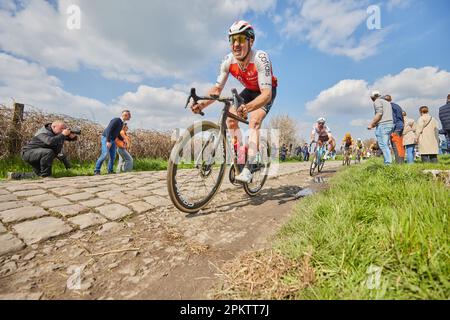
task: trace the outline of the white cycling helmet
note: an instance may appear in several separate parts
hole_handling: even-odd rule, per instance
[[[255,39],[255,34],[254,30],[252,26],[249,22],[242,20],[233,23],[231,27],[229,28],[228,35],[229,37],[236,34],[245,34],[248,38]]]
[[[363,140],[360,138],[358,138],[357,141],[360,142]]]
[[[326,119],[322,117],[321,117],[317,119],[317,123],[324,123],[325,124],[326,123]]]

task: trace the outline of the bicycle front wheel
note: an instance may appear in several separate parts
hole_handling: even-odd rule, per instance
[[[196,213],[210,202],[219,189],[222,182],[226,166],[226,137],[222,134],[218,125],[208,121],[204,121],[188,128],[184,134],[178,141],[172,150],[168,166],[167,183],[169,195],[175,207],[181,211],[188,213]]]
[[[319,173],[322,172],[325,162],[325,160],[323,159],[321,160],[320,161],[320,162],[318,166],[318,168],[317,168]]]
[[[316,168],[317,166],[317,152],[315,152],[312,157],[312,160],[310,166],[310,176],[313,176]]]

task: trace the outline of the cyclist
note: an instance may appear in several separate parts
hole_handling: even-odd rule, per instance
[[[350,133],[346,133],[346,134],[343,140],[342,141],[342,147],[343,147],[345,151],[347,151],[353,147],[354,143],[353,139]]]
[[[364,157],[365,150],[364,145],[361,138],[358,138],[356,143],[355,148],[358,155],[359,152],[359,155],[360,159]]]
[[[328,142],[329,142],[328,150],[327,151],[325,155],[325,160],[328,156],[328,153],[331,153],[335,148],[336,143],[334,138],[331,134],[331,130],[329,128],[326,124],[326,119],[322,117],[320,117],[316,122],[311,133],[311,143],[315,141],[317,141],[319,147],[322,147],[323,143]]]
[[[347,154],[350,158],[351,152],[352,154],[354,142],[352,137],[350,133],[346,133],[344,139],[342,140],[341,151],[343,148],[344,152],[344,156],[347,156]]]
[[[220,72],[215,86],[210,89],[208,93],[210,95],[220,96],[223,89],[230,74],[240,81],[245,88],[240,94],[245,103],[238,108],[230,108],[230,112],[246,118],[248,113],[250,113],[249,129],[250,127],[248,158],[245,167],[239,175],[235,177],[236,180],[247,183],[251,182],[253,165],[257,162],[259,141],[259,130],[265,117],[269,112],[272,106],[276,96],[277,80],[273,75],[271,62],[266,52],[254,49],[252,49],[255,39],[255,33],[251,24],[242,20],[233,23],[228,32],[229,43],[231,48],[231,53],[226,56],[221,65]],[[228,118],[227,121],[227,126],[232,136],[240,136],[238,121]],[[199,113],[214,101],[203,101],[192,106],[193,113]]]
[[[356,144],[356,149],[361,151],[361,153],[362,153],[364,149],[364,145],[361,138],[358,138]]]

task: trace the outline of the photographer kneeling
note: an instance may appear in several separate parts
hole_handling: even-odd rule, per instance
[[[23,160],[31,165],[35,174],[42,177],[49,177],[52,173],[52,166],[53,160],[61,153],[65,141],[73,141],[77,140],[76,134],[69,129],[63,121],[54,121],[53,123],[49,123],[37,131],[35,135],[28,144],[23,147],[21,154]]]

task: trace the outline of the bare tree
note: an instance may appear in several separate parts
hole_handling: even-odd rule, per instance
[[[284,143],[288,148],[292,144],[294,150],[298,145],[301,141],[298,137],[298,125],[296,121],[287,115],[281,115],[272,117],[268,125],[268,129],[274,129],[279,130],[280,144],[280,148]]]

